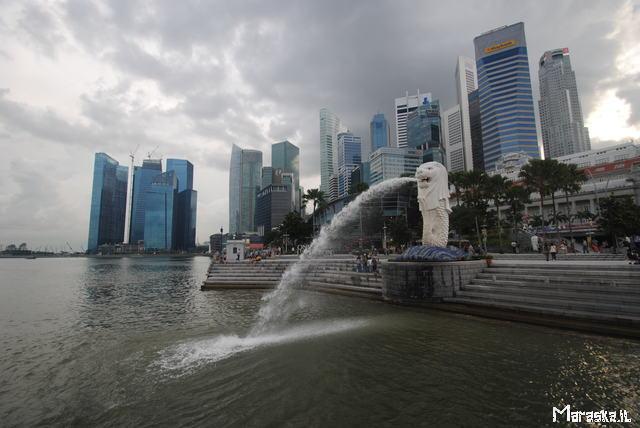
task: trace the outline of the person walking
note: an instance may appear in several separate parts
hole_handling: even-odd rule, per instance
[[[516,254],[517,252],[517,243],[515,240],[511,242],[511,245],[513,254]]]
[[[545,256],[547,262],[549,261],[550,247],[548,242],[544,242],[542,250]]]
[[[556,261],[557,259],[557,247],[555,243],[555,242],[551,244],[549,251],[551,255],[552,261]]]

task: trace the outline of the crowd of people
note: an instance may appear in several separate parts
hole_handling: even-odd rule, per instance
[[[379,261],[376,254],[374,252],[368,253],[364,253],[356,257],[356,264],[354,269],[358,272],[374,273],[378,275],[378,269]]]

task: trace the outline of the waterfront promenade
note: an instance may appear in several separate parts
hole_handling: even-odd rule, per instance
[[[597,333],[640,338],[640,265],[630,265],[621,255],[581,254],[566,255],[558,260],[546,262],[541,254],[496,254],[491,266],[486,266],[467,284],[455,289],[453,297],[444,299],[441,303],[414,303],[428,308],[501,319],[525,322]],[[380,300],[384,300],[382,274],[354,272],[355,258],[345,254],[316,259],[311,264],[298,285],[302,289]],[[271,289],[276,287],[285,269],[296,261],[296,257],[288,256],[254,263],[212,264],[201,289]],[[380,268],[382,272],[387,262],[383,259]]]

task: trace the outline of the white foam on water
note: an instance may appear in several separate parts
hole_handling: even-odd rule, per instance
[[[160,358],[155,365],[166,371],[183,371],[226,359],[236,354],[253,350],[260,347],[270,346],[302,340],[320,336],[334,334],[362,327],[368,322],[364,319],[345,319],[340,320],[306,323],[268,334],[242,337],[235,335],[221,335],[206,339],[185,343],[166,349],[160,353]]]

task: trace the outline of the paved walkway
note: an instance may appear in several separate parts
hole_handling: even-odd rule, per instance
[[[560,256],[556,261],[534,260],[512,259],[493,259],[493,264],[503,266],[507,265],[520,266],[532,265],[549,264],[557,265],[578,266],[636,266],[640,271],[640,265],[629,265],[629,262],[625,260],[563,260]]]

